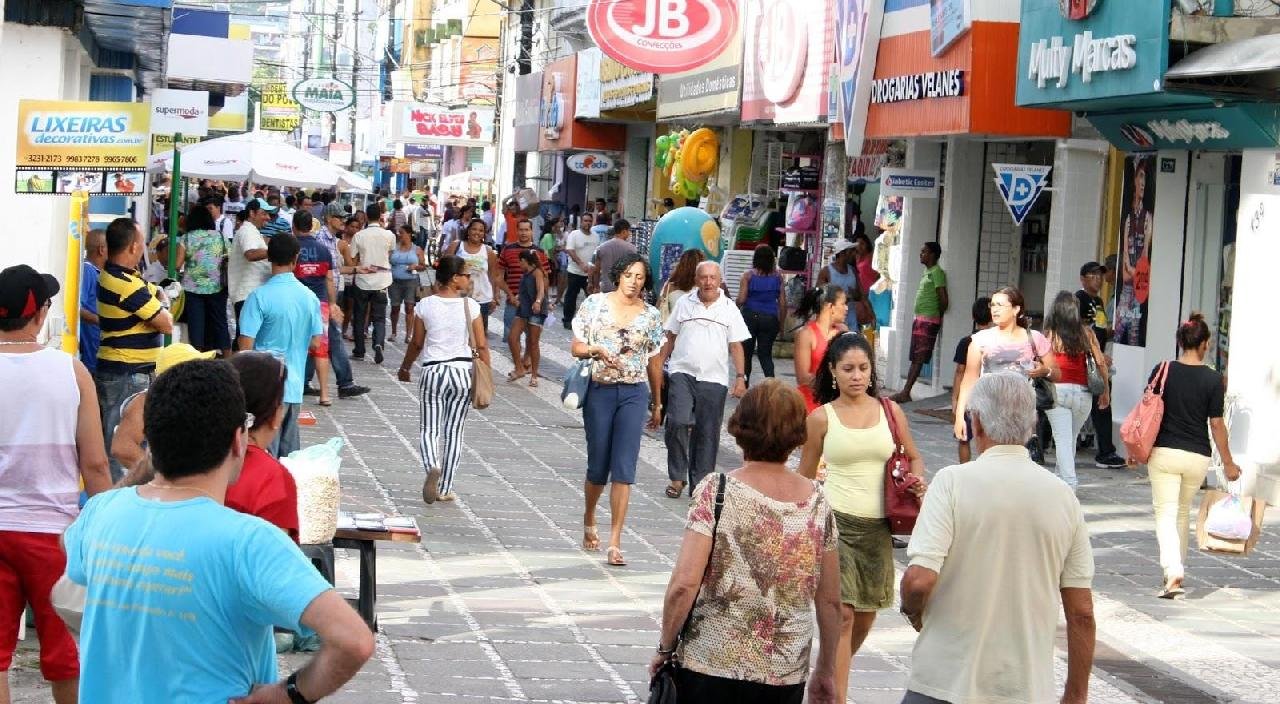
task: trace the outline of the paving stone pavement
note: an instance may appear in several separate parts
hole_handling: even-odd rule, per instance
[[[348,442],[342,473],[344,507],[416,516],[423,531],[422,545],[389,544],[379,548],[379,631],[375,658],[331,701],[376,704],[395,702],[639,702],[647,697],[645,665],[657,640],[663,594],[679,543],[687,501],[666,499],[665,451],[658,435],[645,437],[623,545],[629,566],[608,568],[601,553],[580,548],[585,450],[580,413],[564,411],[558,403],[559,381],[569,363],[567,331],[547,329],[542,347],[544,380],[539,389],[501,381],[510,367],[496,315],[490,337],[499,392],[492,406],[469,416],[461,468],[455,482],[457,502],[422,505],[418,385],[397,383],[393,373],[403,354],[403,344],[390,344],[385,365],[356,364],[357,381],[374,387],[370,396],[337,402],[330,409],[309,405],[319,423],[303,430],[305,444],[339,436]],[[1188,599],[1169,603],[1152,597],[1160,581],[1148,490],[1142,474],[1093,468],[1082,453],[1080,496],[1090,525],[1097,564],[1095,591],[1100,640],[1089,700],[1105,704],[1280,701],[1280,518],[1273,508],[1259,549],[1245,559],[1193,553],[1188,564]],[[905,687],[915,632],[892,610],[885,611],[853,664],[849,699],[860,704],[898,703]],[[948,424],[929,415],[911,413],[912,430],[932,472],[955,461]],[[14,674],[16,702],[48,701],[39,686],[31,634],[20,651]],[[338,560],[339,587],[350,591],[357,580],[354,554]],[[1060,632],[1056,665],[1059,680],[1065,677],[1065,639]],[[720,465],[733,469],[741,455],[723,444]],[[304,655],[282,655],[282,672],[304,662]],[[598,518],[604,535],[611,517],[604,501]],[[780,361],[778,375],[789,379],[792,365]],[[896,551],[900,571],[906,554]]]

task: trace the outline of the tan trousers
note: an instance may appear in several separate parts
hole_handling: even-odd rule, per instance
[[[1148,461],[1148,474],[1152,489],[1152,500],[1155,516],[1155,526],[1160,556],[1159,560],[1166,580],[1183,577],[1184,564],[1188,550],[1189,518],[1191,502],[1204,481],[1211,457],[1176,449],[1155,447]]]

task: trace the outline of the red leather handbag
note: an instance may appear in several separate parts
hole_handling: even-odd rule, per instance
[[[921,499],[910,489],[920,482],[920,478],[911,473],[911,460],[907,454],[897,425],[892,402],[882,397],[880,401],[893,439],[894,449],[885,466],[884,497],[884,513],[892,535],[907,535],[911,534],[920,512]]]

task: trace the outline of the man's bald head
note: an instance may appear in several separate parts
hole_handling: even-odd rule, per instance
[[[100,269],[104,266],[107,256],[107,249],[106,234],[104,230],[95,228],[88,231],[85,236],[84,241],[84,246],[85,258]]]

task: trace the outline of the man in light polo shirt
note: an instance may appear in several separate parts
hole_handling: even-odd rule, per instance
[[[726,396],[731,388],[735,399],[746,393],[742,341],[751,337],[738,307],[721,289],[721,271],[718,263],[704,260],[696,270],[696,289],[677,301],[666,325],[668,339],[662,351],[669,372],[665,435],[671,484],[666,493],[676,499],[687,483],[690,491],[714,469]]]
[[[1079,502],[1068,485],[1032,461],[1023,443],[1032,434],[1036,420],[1034,393],[1022,375],[1010,373],[984,374],[974,387],[967,406],[979,455],[978,460],[940,470],[929,485],[907,552],[910,562],[901,584],[901,611],[920,634],[916,641],[904,704],[980,702],[1085,704],[1096,638],[1091,589],[1094,566],[1088,531]],[[1068,661],[1065,689],[1060,701],[1055,692],[1054,665],[1059,602],[1065,614]]]
[[[367,207],[368,226],[356,234],[349,246],[349,251],[358,261],[353,289],[348,289],[353,298],[353,321],[354,345],[352,359],[365,359],[366,332],[371,316],[373,325],[373,349],[375,362],[381,364],[384,358],[385,329],[388,303],[387,292],[392,280],[389,256],[395,245],[395,234],[379,226],[380,207],[375,204]]]

